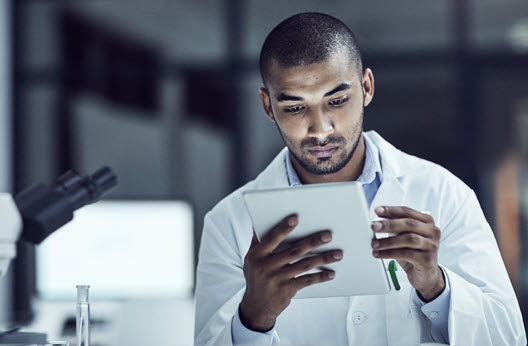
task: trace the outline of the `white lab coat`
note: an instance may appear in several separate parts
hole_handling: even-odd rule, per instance
[[[379,149],[383,180],[370,209],[371,218],[375,219],[374,208],[381,205],[397,206],[402,205],[421,211],[429,211],[442,231],[438,260],[447,274],[451,289],[448,329],[451,345],[526,345],[526,338],[519,306],[506,271],[493,234],[482,212],[474,192],[461,181],[442,167],[399,151],[374,131],[365,133]],[[294,300],[278,318],[275,327],[276,338],[281,344],[304,345],[414,345],[432,340],[430,334],[430,321],[425,317],[415,299],[416,295],[403,270],[397,270],[398,278],[402,289],[385,295]],[[222,200],[205,217],[197,273],[195,339],[196,345],[232,345],[231,324],[245,289],[243,262],[252,238],[252,224],[242,199],[242,192],[251,189],[264,189],[288,186],[284,157],[288,154],[286,147],[258,177]]]

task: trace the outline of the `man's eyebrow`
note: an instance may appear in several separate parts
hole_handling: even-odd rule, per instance
[[[289,95],[284,93],[281,93],[277,98],[277,102],[292,101],[301,101],[305,100],[302,97]],[[325,98],[334,94],[341,91],[349,89],[351,87],[350,85],[345,83],[342,83],[324,95]]]
[[[305,100],[301,97],[288,95],[284,93],[282,93],[277,97],[277,101],[279,102],[288,101],[300,101]]]
[[[327,97],[332,95],[336,93],[350,88],[350,85],[345,83],[342,83],[335,88],[325,94],[324,97]]]

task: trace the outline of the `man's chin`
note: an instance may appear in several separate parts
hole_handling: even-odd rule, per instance
[[[304,163],[302,166],[309,172],[316,175],[326,175],[335,173],[339,171],[338,164],[333,162],[332,163],[332,158],[322,158],[317,160],[317,162]]]

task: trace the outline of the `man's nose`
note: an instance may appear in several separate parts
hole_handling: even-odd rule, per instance
[[[317,110],[312,113],[310,119],[311,123],[308,132],[308,136],[316,138],[323,139],[330,135],[334,133],[334,125],[332,120],[325,112]]]

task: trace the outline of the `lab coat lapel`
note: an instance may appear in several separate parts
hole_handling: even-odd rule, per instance
[[[404,191],[400,183],[396,177],[389,172],[384,172],[383,181],[378,190],[374,198],[370,207],[369,214],[372,221],[378,218],[378,217],[374,211],[375,208],[379,206],[398,206],[402,203],[404,196]]]
[[[379,206],[397,206],[402,205],[405,192],[398,178],[404,175],[404,167],[402,167],[399,159],[401,154],[402,153],[387,142],[378,134],[374,131],[370,131],[364,134],[374,143],[378,150],[380,166],[381,166],[382,182],[371,204],[369,211],[370,220],[375,220],[379,218],[374,211],[375,208]],[[380,233],[377,238],[382,238],[387,237],[387,233]]]

